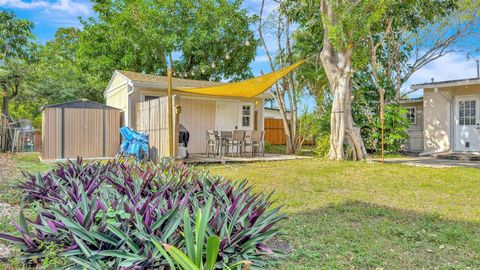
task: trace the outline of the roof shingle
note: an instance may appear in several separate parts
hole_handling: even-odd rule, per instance
[[[159,76],[150,74],[146,74],[135,72],[119,70],[116,71],[131,80],[137,82],[145,83],[149,83],[168,84],[168,77],[164,76]],[[223,85],[226,83],[219,82],[215,82],[199,80],[186,79],[176,78],[172,78],[172,82],[175,88],[201,88]]]

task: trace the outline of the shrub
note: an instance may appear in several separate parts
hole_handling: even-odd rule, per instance
[[[325,135],[316,140],[316,144],[315,149],[314,151],[316,155],[320,157],[324,157],[328,155],[329,154],[330,146],[330,137],[329,135]]]
[[[20,186],[24,191],[26,201],[39,201],[41,206],[34,220],[27,220],[21,212],[19,222],[14,224],[21,237],[0,234],[0,237],[17,243],[27,257],[41,257],[45,255],[45,246],[49,243],[64,247],[62,255],[69,259],[72,264],[90,269],[159,268],[163,267],[168,268],[168,263],[153,243],[157,242],[174,246],[186,252],[184,231],[183,213],[188,212],[191,227],[195,228],[195,213],[204,208],[209,198],[213,198],[205,236],[216,236],[220,238],[218,265],[225,265],[244,260],[251,261],[253,267],[263,268],[268,262],[266,255],[275,255],[274,251],[265,245],[266,241],[278,234],[278,229],[275,225],[285,217],[279,213],[279,207],[273,209],[270,199],[272,194],[254,193],[246,181],[231,181],[209,175],[207,171],[196,171],[192,167],[179,163],[163,162],[155,165],[150,163],[138,165],[130,161],[115,160],[104,164],[98,162],[86,163],[80,159],[60,165],[46,174],[26,175],[26,181]]]
[[[405,116],[407,110],[395,104],[390,104],[385,106],[385,121],[384,125],[385,147],[385,153],[390,154],[395,154],[399,152],[406,138],[408,138],[407,130],[410,124],[409,120]],[[378,114],[374,116],[375,128],[366,128],[362,129],[362,137],[364,138],[365,146],[368,152],[375,153],[379,153],[381,150],[381,122]]]

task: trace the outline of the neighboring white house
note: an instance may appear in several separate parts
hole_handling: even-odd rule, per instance
[[[173,78],[173,93],[179,96],[179,103],[182,108],[180,115],[180,124],[184,125],[190,133],[190,142],[188,146],[189,153],[204,153],[206,148],[206,130],[232,130],[236,129],[251,130],[263,130],[264,120],[264,98],[271,98],[271,94],[264,93],[253,98],[225,97],[220,97],[182,92],[177,90],[216,86],[224,83],[177,78]],[[166,95],[167,83],[167,77],[126,71],[115,71],[104,93],[105,100],[107,105],[124,110],[124,122],[126,126],[136,129],[136,103],[143,101],[153,99]]]
[[[409,129],[410,138],[407,144],[407,149],[412,150],[419,150],[426,154],[431,154],[447,152],[480,152],[480,78],[473,79],[453,80],[412,85],[412,89],[423,89],[424,95],[422,99],[406,100],[402,101],[401,105],[409,110],[408,117],[411,119],[412,123]]]
[[[264,109],[264,118],[267,119],[283,119],[281,116],[280,110],[278,108],[266,107]],[[288,111],[286,112],[287,118],[288,119],[290,119],[290,112]]]

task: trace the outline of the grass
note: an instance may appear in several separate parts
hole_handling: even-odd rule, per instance
[[[229,166],[207,166],[212,173],[235,179],[248,179],[260,191],[276,191],[275,198],[279,204],[284,204],[284,211],[288,213],[289,219],[281,224],[283,231],[287,234],[281,238],[290,244],[292,251],[287,258],[273,268],[280,269],[469,269],[476,269],[480,267],[480,195],[480,175],[478,169],[454,168],[438,169],[391,165],[371,164],[360,162],[336,162],[320,159],[278,162],[243,164]]]
[[[310,159],[276,162],[206,166],[212,173],[235,179],[249,179],[257,191],[276,191],[274,198],[278,204],[284,205],[283,211],[290,217],[280,224],[284,234],[281,239],[290,246],[291,251],[284,260],[279,261],[271,269],[476,269],[480,268],[480,175],[478,169],[456,168],[438,169],[392,165],[371,164],[362,162],[335,162],[322,159]],[[35,155],[23,155],[15,158],[16,168],[31,171],[44,171],[52,166],[39,163]],[[1,185],[0,201],[18,203],[18,193],[13,186],[21,179],[17,175]],[[13,230],[9,224],[7,228],[2,219],[1,229]]]
[[[276,145],[268,144],[268,142],[265,146],[265,153],[272,154],[285,154],[286,152],[286,146],[284,145]],[[304,156],[313,156],[315,155],[313,151],[316,147],[313,145],[304,145],[297,151],[297,155]]]
[[[21,172],[35,173],[39,172],[43,172],[47,170],[52,167],[52,164],[47,164],[39,162],[38,155],[35,153],[26,153],[24,154],[12,155],[12,157],[14,164],[13,168],[8,168],[8,172],[6,177],[0,181],[0,202],[7,203],[13,205],[18,205],[20,202],[21,196],[19,189],[16,187],[23,177]]]

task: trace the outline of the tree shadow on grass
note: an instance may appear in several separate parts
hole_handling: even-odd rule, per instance
[[[480,267],[480,223],[475,223],[447,220],[435,215],[402,210],[358,201],[351,201],[341,204],[333,204],[321,209],[294,214],[290,214],[288,219],[281,224],[282,230],[287,234],[281,238],[288,242],[292,251],[285,260],[281,260],[273,268],[280,269],[476,269]]]

